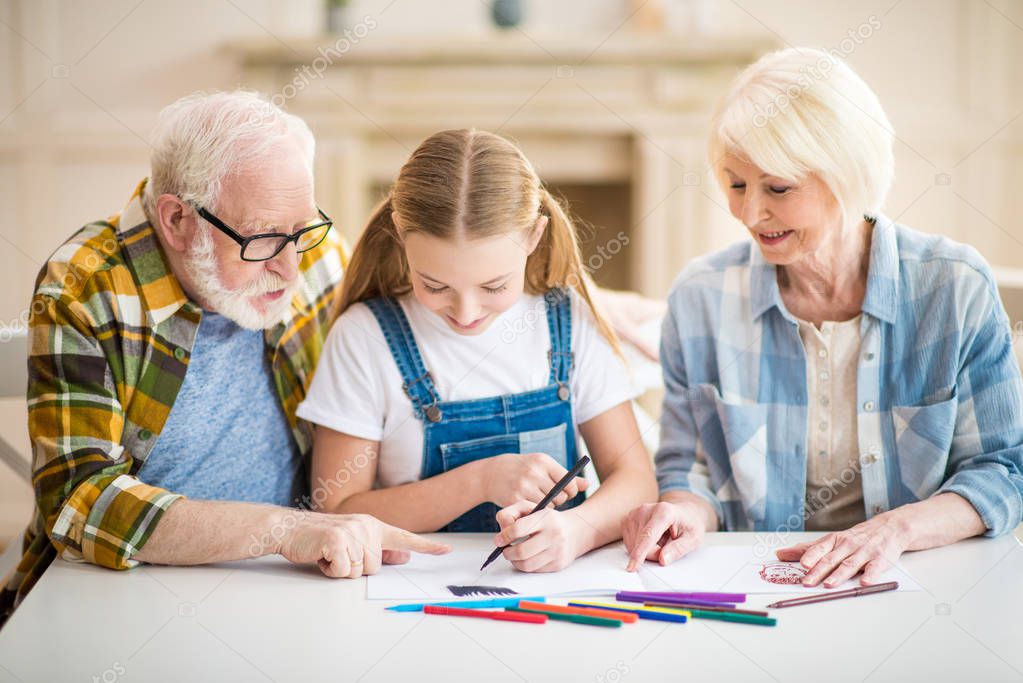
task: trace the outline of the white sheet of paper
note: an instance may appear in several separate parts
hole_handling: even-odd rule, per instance
[[[801,578],[804,572],[798,563],[785,563],[776,560],[773,551],[759,558],[750,547],[702,547],[665,568],[649,562],[641,568],[640,573],[647,591],[680,591],[729,592],[752,594],[770,594],[779,593],[810,594],[859,587],[859,577],[855,577],[843,584],[829,589],[819,585],[811,588],[798,584],[774,583],[760,576]],[[896,566],[881,576],[879,582],[899,581],[899,591],[916,591],[922,589],[903,568]]]
[[[447,589],[448,585],[469,586],[476,585],[508,588],[523,596],[590,595],[613,595],[617,591],[642,591],[645,587],[637,574],[625,571],[627,557],[622,547],[610,547],[588,553],[560,572],[546,573],[524,573],[516,570],[501,556],[481,574],[479,567],[485,558],[485,553],[460,551],[438,556],[413,554],[409,562],[403,565],[384,565],[377,574],[368,577],[367,598],[395,600],[451,600],[460,598]],[[476,595],[471,597],[484,599],[487,595]]]

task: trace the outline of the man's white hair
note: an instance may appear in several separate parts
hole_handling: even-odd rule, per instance
[[[300,118],[286,112],[258,93],[242,90],[229,92],[199,92],[181,98],[161,111],[154,137],[151,158],[151,174],[143,200],[150,217],[155,220],[156,199],[163,194],[176,195],[186,203],[216,211],[221,185],[226,178],[267,161],[277,145],[290,138],[296,138],[302,147],[311,172],[315,150],[314,138],[307,124]]]
[[[766,55],[740,73],[720,102],[712,120],[709,149],[711,165],[723,186],[722,158],[727,154],[737,155],[769,174],[795,183],[812,174],[821,179],[836,198],[847,221],[860,220],[864,215],[875,216],[880,210],[894,178],[893,129],[875,93],[842,59],[825,51],[807,48],[789,48]]]

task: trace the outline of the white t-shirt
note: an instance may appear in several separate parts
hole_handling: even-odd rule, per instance
[[[356,304],[344,313],[331,329],[307,396],[297,409],[298,417],[356,437],[380,442],[376,487],[390,487],[418,480],[422,468],[423,428],[402,388],[402,378],[374,315],[365,304]],[[441,401],[458,401],[521,393],[548,385],[550,338],[543,296],[525,295],[512,307],[496,318],[484,332],[475,336],[459,335],[439,316],[425,308],[410,295],[399,301],[411,326],[426,368],[430,372]],[[600,333],[585,302],[572,291],[571,348],[575,355],[570,381],[574,422],[579,425],[637,395],[626,367]]]

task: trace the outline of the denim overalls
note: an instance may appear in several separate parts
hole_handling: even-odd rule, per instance
[[[442,401],[423,362],[410,325],[399,303],[391,298],[376,298],[365,302],[378,321],[403,379],[403,390],[410,399],[416,416],[423,424],[424,449],[421,479],[432,477],[470,462],[505,453],[545,452],[568,470],[576,463],[577,453],[569,380],[572,369],[570,298],[565,290],[552,290],[544,296],[551,341],[549,383],[543,388],[522,393],[463,401]],[[455,532],[495,532],[499,530],[495,515],[499,508],[488,501],[464,513],[440,530]],[[566,509],[580,504],[585,497],[581,493],[558,509]]]

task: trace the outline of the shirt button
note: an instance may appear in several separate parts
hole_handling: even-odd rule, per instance
[[[152,432],[150,430],[143,428],[138,432],[138,436],[140,440],[145,441],[149,440],[152,436]]]
[[[828,354],[826,350],[821,348],[818,352],[818,356],[821,358],[826,358]]]
[[[185,358],[186,354],[186,350],[180,347],[176,347],[173,352],[174,357],[179,361],[181,361]]]
[[[874,505],[872,509],[875,515],[879,514],[883,511],[883,507],[880,505]]]
[[[829,373],[826,371],[824,371],[819,374],[819,378],[823,381],[827,381],[829,378]]]
[[[871,361],[875,358],[875,354],[872,352],[868,352],[866,355],[866,360]]]
[[[872,401],[868,401],[863,404],[863,409],[868,412],[872,411],[874,408],[874,404]]]
[[[825,450],[820,450],[818,453],[819,457],[823,458],[826,457],[827,457],[827,451]]]
[[[860,464],[865,466],[876,462],[877,456],[872,453],[868,453],[861,456],[860,460]]]
[[[821,397],[820,401],[820,405],[825,407],[829,405],[829,398],[825,396],[826,397]]]
[[[826,431],[828,427],[828,423],[826,421],[822,421],[819,425],[819,429],[822,431]]]

